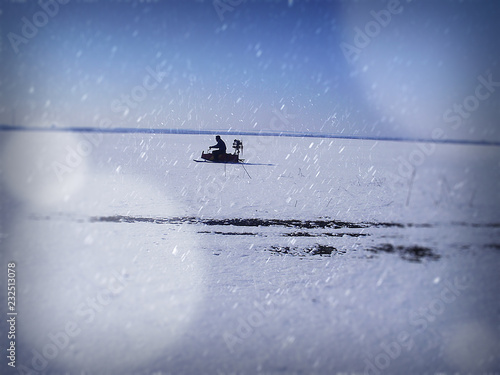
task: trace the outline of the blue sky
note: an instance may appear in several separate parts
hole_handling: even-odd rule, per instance
[[[270,130],[431,138],[435,128],[444,129],[447,138],[480,139],[500,139],[496,124],[500,106],[500,70],[498,64],[500,27],[496,19],[500,6],[497,1],[298,1],[161,1],[157,2],[115,1],[86,2],[45,0],[53,14],[44,18],[40,4],[1,3],[1,40],[0,123],[34,126],[96,126],[104,119],[116,127],[153,127],[208,129]],[[21,42],[14,35],[24,38],[25,20],[41,25],[33,35]],[[480,98],[476,96],[477,86],[486,81],[494,84],[479,90]],[[353,47],[357,53],[346,56],[345,46]]]

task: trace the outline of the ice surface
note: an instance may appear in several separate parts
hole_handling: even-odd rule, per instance
[[[9,160],[2,168],[2,258],[18,263],[19,361],[25,371],[108,373],[329,373],[344,371],[355,373],[420,373],[433,371],[482,373],[499,369],[498,274],[500,240],[498,147],[435,145],[414,170],[407,169],[410,152],[420,149],[419,144],[274,137],[244,137],[246,166],[193,163],[213,140],[211,136],[107,134],[59,180],[52,161],[67,163],[68,149],[88,139],[85,134],[25,133],[22,137],[14,133],[2,138],[2,160]],[[19,152],[29,146],[33,153]]]

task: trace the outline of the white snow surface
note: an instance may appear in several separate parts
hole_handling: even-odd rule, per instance
[[[192,162],[214,141],[211,135],[179,135],[32,133],[10,133],[1,139],[2,220],[1,225],[2,264],[17,262],[18,366],[19,373],[138,374],[256,374],[355,374],[486,373],[500,370],[499,280],[500,250],[500,149],[484,147],[309,138],[265,137],[243,137],[245,166]],[[229,148],[236,136],[223,136]],[[416,165],[414,176],[409,163]]]

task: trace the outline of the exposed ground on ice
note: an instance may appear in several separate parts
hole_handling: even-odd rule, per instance
[[[254,250],[263,250],[282,255],[303,256],[346,254],[347,250],[345,244],[341,249],[325,244],[315,243],[315,238],[332,237],[378,237],[377,241],[371,238],[364,246],[359,240],[356,247],[350,251],[360,251],[364,250],[370,252],[366,256],[371,257],[375,254],[384,253],[396,253],[404,260],[419,262],[425,259],[436,260],[440,258],[432,249],[417,245],[399,245],[395,246],[390,243],[383,243],[382,239],[387,237],[387,231],[377,231],[376,228],[395,228],[416,227],[429,228],[433,226],[426,224],[420,225],[397,223],[356,223],[333,220],[308,220],[304,221],[298,220],[269,219],[265,220],[253,218],[249,219],[236,218],[228,219],[205,219],[192,217],[156,218],[123,216],[118,215],[105,217],[90,217],[90,222],[113,222],[134,223],[144,222],[158,224],[167,224],[171,225],[188,223],[196,226],[196,233],[230,236],[257,236],[267,238],[264,245],[254,247]],[[295,242],[292,238],[301,237],[306,237],[311,239],[310,243],[297,246],[269,245],[280,240],[275,237],[286,237],[291,238],[291,243]],[[220,226],[219,230],[208,230],[203,227]],[[239,231],[227,230],[228,227],[244,228]],[[273,227],[270,231],[259,231],[260,228]],[[358,229],[358,231],[339,231],[339,229]],[[372,242],[381,243],[376,246]]]

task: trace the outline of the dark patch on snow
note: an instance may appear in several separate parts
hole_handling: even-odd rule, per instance
[[[311,247],[302,248],[285,246],[272,246],[266,250],[278,255],[288,255],[301,257],[318,255],[321,256],[330,256],[333,254],[345,254],[345,250],[339,250],[332,246],[326,245],[316,244]]]
[[[376,254],[383,253],[398,254],[403,259],[410,262],[421,262],[425,259],[434,260],[440,259],[440,255],[436,254],[432,249],[416,245],[410,246],[395,246],[391,244],[382,244],[366,250]],[[316,244],[308,247],[273,246],[266,248],[266,250],[278,255],[287,255],[299,257],[305,257],[318,255],[321,256],[331,256],[337,254],[346,254],[347,250],[339,250],[333,246],[327,245]]]
[[[300,232],[283,233],[282,236],[287,237],[308,237],[312,238],[319,237],[361,237],[370,236],[370,234],[362,233],[330,233],[332,232],[314,233],[302,231]],[[264,233],[241,232],[234,232],[212,231],[199,231],[196,233],[203,234],[223,235],[250,236],[262,236],[267,237]]]
[[[363,223],[370,227],[383,227],[390,228],[394,227],[399,228],[405,228],[407,225],[401,223],[383,222],[366,222],[368,223]],[[412,224],[408,225],[411,226],[411,225]]]
[[[215,226],[224,226],[228,225],[233,226],[258,227],[280,226],[287,227],[293,227],[306,229],[329,228],[339,229],[342,228],[353,228],[357,229],[366,228],[366,224],[362,224],[341,221],[333,220],[308,220],[304,221],[291,219],[287,220],[281,219],[237,218],[231,218],[229,219],[200,219],[199,222],[206,225]]]
[[[416,245],[410,246],[395,246],[389,243],[385,243],[371,248],[368,248],[367,251],[378,254],[379,253],[395,253],[399,255],[402,259],[412,262],[421,262],[423,259],[436,260],[440,259],[440,255],[436,254],[432,249],[425,247]]]
[[[500,244],[487,244],[486,247],[488,248],[497,249],[495,250],[500,250]]]
[[[283,219],[236,218],[220,219],[206,219],[190,217],[156,218],[127,216],[119,215],[107,216],[93,217],[89,218],[91,222],[113,222],[117,223],[122,222],[128,223],[145,222],[160,224],[202,224],[212,226],[267,227],[272,226],[277,226],[306,229],[331,228],[335,229],[346,228],[359,229],[366,228],[370,226],[398,226],[403,224],[379,223],[356,223],[333,220],[304,220],[306,221],[291,219],[287,220]]]
[[[306,232],[294,232],[292,233],[286,233],[282,236],[291,237],[317,237],[321,235],[322,234],[318,234]]]
[[[410,223],[408,224],[406,224],[406,226],[412,228],[410,227],[421,228],[430,228],[435,227],[431,224],[423,223],[418,224]]]
[[[226,235],[233,235],[252,236],[258,236],[259,234],[260,233],[241,232],[229,232],[211,231],[199,231],[196,233],[205,234]]]
[[[282,236],[289,237],[342,237],[346,236],[351,237],[360,237],[369,236],[369,234],[363,233],[329,233],[331,232],[324,233],[320,233],[300,232],[294,232],[290,233],[287,233]]]
[[[500,223],[474,223],[470,224],[471,227],[475,227],[490,228],[500,228]]]
[[[500,228],[500,223],[478,223],[460,222],[453,222],[452,224],[456,226],[461,226],[477,228]]]
[[[160,224],[203,224],[213,226],[235,226],[258,227],[280,226],[285,227],[305,229],[320,229],[331,228],[335,229],[348,228],[356,229],[373,228],[434,228],[437,224],[421,223],[376,222],[361,222],[357,223],[338,220],[328,220],[324,219],[312,220],[278,219],[242,218],[212,219],[206,219],[189,216],[184,217],[157,218],[120,215],[113,215],[111,216],[93,216],[88,219],[91,222],[98,222],[133,223],[140,222]],[[500,223],[480,223],[452,222],[451,226],[463,226],[477,228],[500,228]],[[35,220],[53,220],[52,216],[32,216],[31,218]],[[83,222],[85,219],[72,219],[78,222]]]

